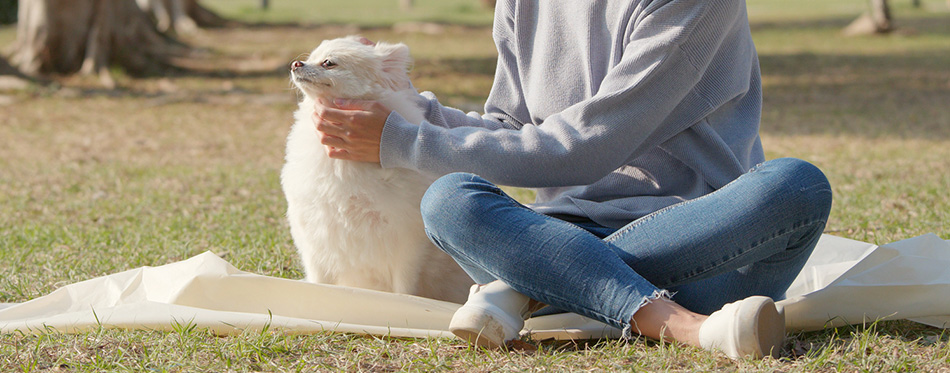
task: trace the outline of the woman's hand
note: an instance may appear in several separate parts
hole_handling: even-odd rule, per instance
[[[326,148],[327,153],[330,158],[363,162],[380,163],[380,142],[383,128],[391,110],[375,101],[334,99],[332,103],[323,99],[318,99],[314,107],[314,113],[312,118],[321,142]]]

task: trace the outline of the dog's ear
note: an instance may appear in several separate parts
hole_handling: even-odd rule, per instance
[[[409,52],[409,48],[404,43],[391,44],[380,42],[375,45],[375,51],[382,59],[383,80],[391,89],[396,90],[406,89],[410,87],[408,75],[408,72],[412,62]]]

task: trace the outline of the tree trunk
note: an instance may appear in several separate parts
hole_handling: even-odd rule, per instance
[[[891,13],[888,5],[887,0],[871,0],[871,13],[873,21],[877,28],[878,32],[888,32],[893,30]]]
[[[887,0],[870,0],[870,12],[864,14],[846,27],[843,32],[847,35],[880,34],[893,31],[893,21]]]
[[[213,12],[197,3],[197,0],[135,0],[142,10],[151,15],[155,22],[158,30],[162,32],[189,33],[196,31],[200,27],[218,27],[226,25],[227,21]]]
[[[28,75],[59,74],[70,74],[78,72],[85,74],[98,74],[104,85],[114,86],[108,67],[113,64],[123,67],[129,74],[141,74],[158,71],[169,66],[169,57],[184,52],[186,48],[159,33],[150,19],[133,0],[20,0],[18,17],[17,36],[10,62]]]
[[[400,8],[404,11],[410,11],[413,9],[414,3],[413,5],[414,0],[399,0],[399,2]]]

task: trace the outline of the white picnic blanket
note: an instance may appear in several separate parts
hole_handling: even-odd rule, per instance
[[[448,336],[447,325],[458,304],[417,297],[263,276],[241,271],[212,253],[206,252],[190,259],[157,267],[144,267],[67,285],[49,294],[24,303],[0,305],[0,332],[40,333],[50,330],[71,333],[102,327],[171,331],[178,325],[194,325],[224,335],[270,327],[290,333],[309,333],[328,330],[379,335],[416,337]],[[881,246],[825,235],[800,275],[789,290],[787,299],[778,303],[786,311],[788,330],[813,330],[831,326],[885,319],[913,319],[940,327],[950,326],[950,243],[930,234]],[[619,336],[619,330],[575,314],[560,314],[528,319],[525,330],[535,338],[581,339]]]

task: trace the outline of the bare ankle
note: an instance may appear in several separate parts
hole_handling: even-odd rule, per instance
[[[706,316],[689,311],[671,300],[659,298],[643,306],[636,312],[631,320],[634,330],[647,337],[660,340],[675,341],[699,347],[698,331]]]

